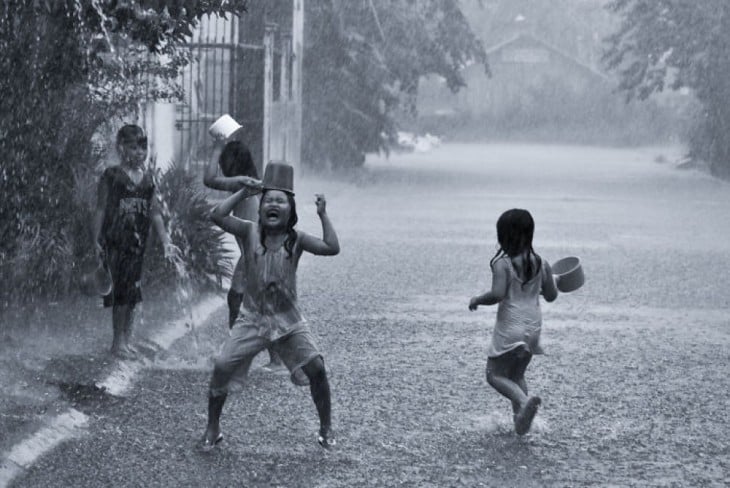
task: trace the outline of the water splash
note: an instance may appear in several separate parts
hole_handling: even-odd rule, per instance
[[[185,326],[191,330],[196,353],[200,350],[199,340],[192,309],[193,281],[186,262],[186,258],[189,254],[191,249],[183,230],[183,226],[178,223],[178,217],[173,215],[167,202],[159,189],[161,188],[160,182],[162,171],[157,165],[156,159],[152,158],[150,162],[154,184],[157,189],[156,196],[163,219],[167,223],[166,228],[171,243],[178,243],[172,245],[172,253],[165,257],[172,264],[176,274],[175,293],[176,302],[184,312]]]
[[[106,25],[112,21],[109,18],[105,13],[101,5],[100,4],[100,0],[91,0],[91,6],[96,12],[100,19],[100,25],[103,37],[105,40],[110,53],[116,54],[114,44],[108,31]],[[76,1],[77,5],[80,3]]]
[[[199,350],[199,341],[191,306],[192,300],[192,280],[184,259],[184,250],[167,257],[173,265],[177,275],[176,297],[177,301],[185,311],[186,322],[186,326],[190,328],[193,334],[195,350]]]

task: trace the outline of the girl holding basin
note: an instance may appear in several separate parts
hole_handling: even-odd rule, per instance
[[[483,294],[472,298],[468,307],[472,312],[482,305],[499,305],[491,343],[489,347],[486,373],[488,384],[512,402],[515,430],[519,436],[528,432],[541,401],[539,396],[529,395],[524,375],[533,355],[543,353],[540,344],[542,318],[539,300],[540,295],[550,303],[557,298],[558,292],[550,264],[539,256],[533,249],[534,220],[528,210],[512,209],[503,213],[496,222],[499,249],[490,262],[492,273],[492,285],[490,290]]]

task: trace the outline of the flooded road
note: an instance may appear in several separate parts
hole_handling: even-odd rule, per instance
[[[356,176],[323,180],[305,176],[296,185],[300,229],[319,235],[313,193],[327,194],[328,211],[340,238],[342,253],[334,258],[303,257],[299,270],[299,299],[325,357],[333,392],[334,424],[340,445],[330,453],[316,446],[317,419],[307,390],[292,386],[287,377],[253,369],[248,387],[228,402],[221,424],[227,437],[219,450],[204,455],[195,449],[204,427],[209,360],[227,333],[225,309],[198,328],[198,345],[187,335],[143,375],[125,400],[90,410],[89,434],[60,446],[15,482],[15,486],[585,486],[725,486],[728,482],[728,431],[730,307],[730,185],[696,172],[680,171],[656,160],[677,157],[677,148],[624,149],[495,145],[445,145],[431,152],[370,159]],[[485,382],[486,351],[497,307],[468,311],[469,298],[486,290],[490,283],[489,261],[496,250],[495,222],[504,209],[528,208],[536,220],[534,249],[551,263],[569,254],[581,257],[587,280],[583,288],[543,306],[545,356],[534,358],[526,374],[528,386],[544,400],[531,434],[520,439],[513,432],[510,405]]]

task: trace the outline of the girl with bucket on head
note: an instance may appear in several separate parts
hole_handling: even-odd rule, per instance
[[[529,396],[524,374],[533,354],[542,354],[540,343],[542,319],[539,301],[540,294],[550,303],[557,298],[558,292],[549,263],[543,260],[533,249],[534,221],[529,211],[521,209],[511,209],[500,215],[497,224],[497,237],[499,249],[490,262],[492,273],[492,285],[490,291],[472,298],[469,304],[469,310],[474,311],[481,305],[498,305],[497,317],[489,350],[486,373],[488,383],[501,394],[511,400],[514,416],[516,434],[523,435],[528,432],[541,401],[540,396]]]
[[[243,247],[245,279],[243,305],[244,311],[236,320],[230,334],[214,362],[214,368],[209,386],[208,421],[202,444],[203,450],[211,450],[223,438],[220,427],[220,418],[232,377],[248,370],[255,355],[266,348],[274,349],[289,370],[293,384],[303,386],[308,384],[321,422],[317,441],[325,448],[332,446],[330,389],[322,356],[298,306],[296,287],[296,273],[300,257],[306,252],[316,255],[331,256],[338,254],[340,249],[337,235],[327,214],[325,195],[317,195],[316,206],[322,225],[323,235],[321,239],[296,229],[297,216],[293,190],[293,168],[285,163],[271,162],[266,167],[258,213],[258,223],[230,215],[237,204],[248,195],[248,189],[241,189],[213,209],[212,220],[223,229],[240,239]]]
[[[104,262],[112,277],[112,291],[104,297],[104,306],[112,308],[113,339],[111,349],[112,354],[123,359],[133,359],[136,351],[130,345],[135,305],[142,300],[140,284],[146,241],[151,223],[157,232],[164,247],[166,258],[180,252],[171,242],[163,221],[159,205],[159,200],[151,172],[146,170],[144,166],[147,156],[147,138],[143,130],[137,125],[126,125],[118,130],[116,145],[120,160],[120,165],[108,167],[101,176],[98,185],[97,206],[94,219],[94,241],[98,258]]]
[[[234,139],[242,127],[229,115],[224,115],[211,125],[209,132],[214,140],[214,146],[212,154],[204,173],[204,185],[210,188],[223,191],[234,192],[247,188],[258,182],[259,176],[250,151],[243,141]],[[232,328],[239,313],[243,298],[244,284],[245,280],[243,246],[241,240],[237,236],[236,240],[241,254],[235,267],[227,297],[227,301],[229,309],[229,328]],[[248,196],[240,201],[233,210],[233,215],[244,220],[255,221],[258,208],[258,188],[253,188],[248,191]],[[269,370],[279,370],[284,368],[283,364],[273,351],[269,350],[270,363],[264,367]]]

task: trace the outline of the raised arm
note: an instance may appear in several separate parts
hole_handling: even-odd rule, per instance
[[[238,203],[249,196],[249,189],[245,188],[234,193],[214,208],[211,214],[211,219],[220,227],[227,232],[242,238],[247,237],[253,226],[253,222],[241,219],[232,215],[231,213]]]
[[[300,245],[303,251],[306,251],[316,255],[323,255],[328,256],[337,255],[340,251],[339,241],[335,230],[326,212],[326,200],[324,195],[318,194],[316,199],[317,211],[322,224],[323,238],[321,239],[302,232],[299,233]]]
[[[483,294],[472,298],[469,305],[470,310],[476,310],[479,305],[493,305],[502,301],[506,295],[508,284],[508,276],[509,270],[506,262],[502,259],[498,259],[494,264],[492,278],[492,285],[490,290]]]
[[[551,302],[555,300],[558,295],[558,291],[556,285],[555,279],[552,273],[551,265],[545,260],[543,263],[544,268],[543,279],[541,286],[541,293],[547,302]]]
[[[215,144],[209,161],[205,168],[203,181],[205,186],[213,189],[225,191],[234,192],[246,187],[252,188],[247,196],[257,193],[256,187],[260,184],[259,180],[246,176],[234,176],[228,177],[219,173],[219,163],[220,156],[225,146],[223,141],[217,140]]]

